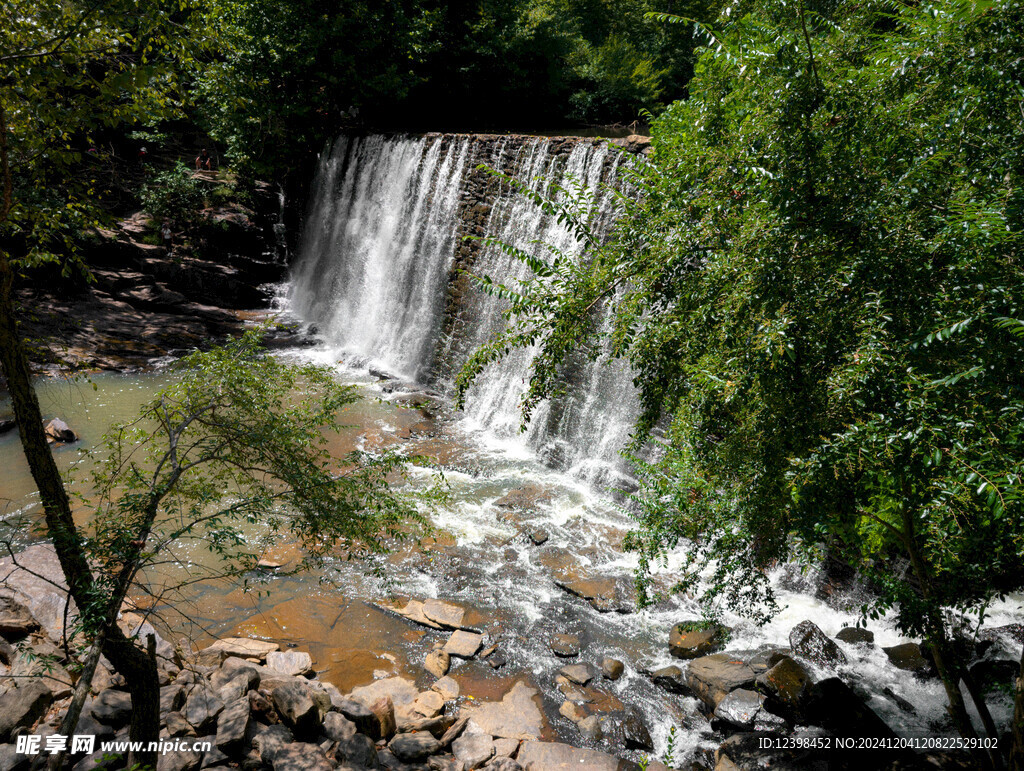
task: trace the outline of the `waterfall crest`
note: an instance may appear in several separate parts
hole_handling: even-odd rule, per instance
[[[409,138],[376,136],[340,140],[321,158],[290,293],[292,309],[306,321],[317,324],[327,343],[350,363],[370,365],[447,390],[468,353],[504,327],[505,302],[472,289],[461,268],[506,284],[527,277],[527,267],[504,252],[477,239],[489,236],[528,252],[541,241],[573,255],[581,250],[570,231],[499,178],[478,171],[480,163],[499,170],[536,192],[548,194],[561,187],[581,188],[594,197],[593,228],[607,228],[612,218],[612,198],[604,186],[615,181],[621,155],[599,140],[572,141],[532,137],[477,137],[460,134]],[[638,410],[630,373],[621,363],[600,359],[567,365],[565,377],[570,386],[566,395],[542,404],[522,434],[520,407],[534,350],[518,350],[483,372],[468,396],[463,424],[501,439],[523,442],[552,465],[599,485],[622,481],[628,467],[620,456]]]

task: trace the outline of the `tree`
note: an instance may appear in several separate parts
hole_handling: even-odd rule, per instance
[[[954,640],[960,618],[983,611],[988,601],[1024,586],[1024,541],[1021,359],[1024,276],[1019,267],[1024,189],[1021,185],[1021,12],[1016,4],[959,2],[923,7],[877,3],[808,7],[768,4],[705,31],[709,46],[698,61],[688,101],[673,104],[654,125],[654,153],[635,175],[642,194],[630,204],[610,245],[593,240],[581,261],[526,255],[536,275],[519,287],[499,289],[512,297],[513,327],[474,358],[461,384],[510,346],[541,345],[526,404],[529,409],[558,387],[560,364],[572,350],[598,350],[594,310],[605,307],[615,320],[610,342],[634,368],[642,405],[637,445],[664,424],[667,438],[658,462],[638,462],[637,529],[628,543],[641,557],[640,589],[647,589],[644,571],[686,541],[679,590],[696,591],[711,615],[724,604],[763,620],[774,608],[767,570],[782,559],[814,563],[828,550],[860,569],[877,590],[864,615],[892,610],[903,632],[924,637],[947,690],[952,721],[964,736],[975,736],[958,683],[966,684],[991,736],[999,735]]]

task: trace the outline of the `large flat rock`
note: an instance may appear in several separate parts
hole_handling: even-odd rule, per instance
[[[532,741],[526,741],[520,748],[517,761],[525,771],[563,771],[585,769],[589,771],[634,771],[640,768],[636,764],[595,750],[573,747],[567,744]]]
[[[349,697],[367,707],[371,707],[378,701],[386,697],[390,698],[395,707],[412,704],[419,695],[419,691],[413,682],[400,676],[377,680],[368,685],[354,688]]]
[[[36,621],[55,639],[61,639],[68,598],[66,585],[61,567],[54,548],[49,544],[38,544],[29,547],[13,557],[9,556],[0,559],[0,590],[27,608]],[[71,601],[69,612],[69,623],[76,615],[76,608]]]
[[[481,731],[494,737],[525,740],[538,740],[543,732],[544,718],[537,700],[539,693],[536,689],[521,681],[516,683],[500,702],[484,703],[466,711],[466,715]]]

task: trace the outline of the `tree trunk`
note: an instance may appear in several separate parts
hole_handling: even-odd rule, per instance
[[[75,525],[68,495],[46,439],[40,405],[32,384],[30,368],[15,316],[12,293],[14,274],[7,254],[0,248],[0,364],[6,377],[25,457],[40,494],[46,525],[72,596],[80,613],[104,619],[107,626],[107,636],[103,645],[104,653],[128,684],[133,706],[131,740],[148,743],[159,741],[159,681],[155,662],[126,637],[114,621],[118,607],[95,606],[100,598],[80,535]],[[134,759],[146,765],[155,766],[156,753],[146,753]]]

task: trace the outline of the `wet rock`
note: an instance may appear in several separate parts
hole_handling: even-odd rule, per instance
[[[891,737],[895,735],[886,723],[874,713],[848,685],[838,678],[828,678],[813,685],[808,696],[805,716],[809,722],[841,736],[856,737]]]
[[[424,663],[424,668],[431,674],[438,678],[444,677],[447,673],[450,667],[450,657],[448,653],[442,650],[432,650],[426,656]]]
[[[590,741],[598,741],[604,737],[604,733],[599,715],[591,715],[584,718],[577,723],[577,726],[583,736]]]
[[[381,766],[377,750],[372,739],[364,734],[356,734],[350,738],[339,743],[335,753],[338,760],[360,769],[373,769]]]
[[[497,507],[527,511],[536,510],[542,506],[550,503],[554,497],[551,491],[539,485],[530,484],[514,489],[493,503]]]
[[[45,713],[53,699],[52,694],[45,684],[38,681],[30,681],[24,685],[12,688],[0,696],[0,742],[7,742],[11,740],[12,733],[15,729],[29,727]]]
[[[266,664],[267,668],[278,674],[286,676],[305,676],[313,672],[313,663],[309,653],[300,651],[288,650],[290,651],[269,651],[266,656]]]
[[[0,636],[11,642],[20,640],[41,627],[27,607],[11,598],[0,596]],[[9,659],[7,663],[11,663]]]
[[[357,733],[357,729],[356,724],[346,718],[338,712],[331,712],[324,716],[323,725],[323,733],[331,740],[336,742],[345,741],[349,739]]]
[[[423,606],[423,602],[416,600],[409,600],[404,607],[400,607],[383,602],[376,603],[377,606],[383,609],[394,613],[414,622],[433,629],[439,630],[443,628],[440,624],[428,618],[424,613]]]
[[[558,587],[571,594],[585,600],[596,610],[603,613],[610,612],[628,613],[636,609],[631,588],[620,579],[577,575],[572,571],[562,570],[556,577],[555,583]]]
[[[118,727],[127,724],[131,717],[132,709],[131,696],[126,692],[109,690],[103,692],[91,702],[89,710],[96,720],[107,725]]]
[[[466,714],[481,731],[494,737],[518,739],[539,739],[542,733],[544,721],[543,715],[535,699],[540,695],[537,690],[519,680],[500,702],[483,703],[467,710]]]
[[[738,689],[729,693],[719,704],[714,713],[714,717],[727,723],[740,730],[749,731],[783,731],[786,727],[786,721],[768,711],[765,706],[766,696],[747,689]]]
[[[59,418],[54,418],[45,425],[44,430],[48,442],[53,443],[71,443],[78,441],[79,437],[68,425],[68,424]]]
[[[582,686],[590,682],[594,678],[594,673],[591,667],[586,664],[572,664],[562,668],[559,673],[572,682]]]
[[[970,667],[970,674],[979,688],[986,692],[998,689],[1002,687],[1009,688],[1020,671],[1020,665],[1018,661],[1002,659],[1000,660],[988,660],[977,662]]]
[[[847,661],[846,656],[836,644],[819,627],[809,620],[805,620],[799,624],[791,631],[789,639],[791,647],[796,654],[805,658],[820,666],[832,668]]]
[[[273,771],[333,771],[334,766],[325,756],[319,746],[309,743],[294,742],[284,745],[275,753],[272,759],[272,765]]]
[[[394,755],[404,762],[412,762],[421,760],[439,751],[441,746],[438,740],[429,734],[420,733],[418,734],[400,734],[396,736],[389,742],[388,747]]]
[[[882,647],[892,665],[899,669],[921,675],[928,674],[931,669],[931,664],[922,654],[921,647],[917,643],[910,642],[890,647]]]
[[[1014,623],[1002,626],[982,629],[978,634],[978,638],[983,641],[996,641],[1002,639],[1007,640],[1019,645],[1024,643],[1024,624],[1020,623]]]
[[[423,615],[430,620],[444,627],[455,629],[462,628],[465,613],[465,609],[454,604],[446,603],[436,599],[429,599],[424,602],[422,606]]]
[[[545,530],[540,528],[529,531],[528,536],[533,545],[538,546],[542,545],[549,540],[549,533]]]
[[[298,737],[311,736],[315,734],[319,721],[319,710],[313,699],[309,686],[300,680],[291,680],[276,687],[272,692],[272,698],[274,705],[284,724]]]
[[[802,707],[809,693],[812,681],[810,676],[804,667],[790,657],[782,656],[773,667],[757,677],[756,682],[758,690],[774,699],[791,714],[797,714]]]
[[[456,759],[462,762],[464,768],[470,771],[481,767],[494,756],[495,752],[494,742],[490,736],[485,734],[474,734],[470,735],[464,735],[452,742],[452,751]]]
[[[619,660],[612,658],[604,658],[601,664],[602,676],[606,679],[613,681],[618,680],[624,672],[624,664]]]
[[[727,653],[719,653],[693,660],[690,665],[686,674],[686,682],[689,688],[709,709],[714,710],[728,693],[739,688],[748,688],[754,684],[755,674],[752,668],[746,662]]]
[[[571,658],[579,655],[581,651],[580,641],[578,637],[567,634],[556,634],[551,639],[548,646],[555,655],[564,658]]]
[[[730,632],[729,628],[719,624],[703,624],[699,622],[683,622],[672,626],[669,637],[669,650],[672,656],[682,659],[693,659],[716,652],[722,648],[728,639]]]
[[[587,771],[620,771],[623,767],[620,760],[613,756],[593,750],[573,747],[565,744],[549,742],[527,741],[521,746],[517,759],[518,764],[527,771],[561,771],[571,769],[587,769]]]
[[[873,632],[862,627],[843,627],[835,636],[837,640],[850,644],[873,644],[875,636]]]
[[[439,679],[431,688],[440,694],[445,701],[449,701],[459,697],[460,689],[458,682],[448,675]]]
[[[249,701],[247,697],[243,697],[230,703],[222,710],[217,719],[214,745],[224,753],[230,755],[240,750],[250,727],[251,717]]]
[[[455,630],[445,645],[443,650],[449,655],[464,658],[472,658],[479,650],[482,645],[483,639],[483,635],[476,633],[463,630]]]
[[[493,669],[497,670],[506,665],[508,662],[507,658],[504,653],[498,651],[486,658],[487,664]]]
[[[685,695],[690,695],[691,691],[686,678],[680,668],[674,665],[659,669],[649,674],[654,684],[670,692]]]

